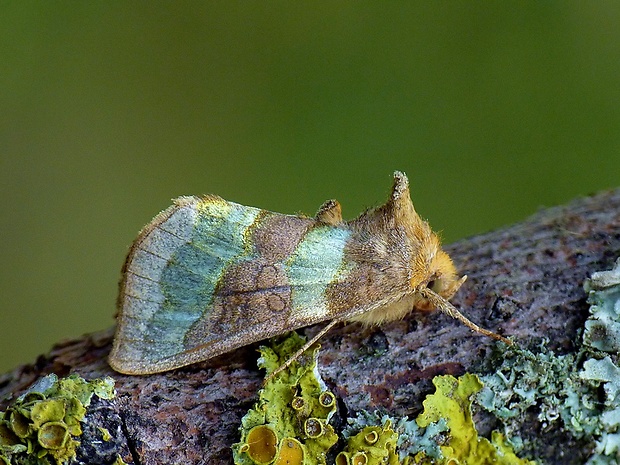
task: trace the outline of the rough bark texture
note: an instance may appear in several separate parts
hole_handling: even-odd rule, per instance
[[[22,366],[0,377],[0,409],[40,377],[52,372],[62,376],[75,372],[88,379],[111,375],[116,381],[117,397],[111,401],[96,400],[90,408],[78,458],[83,463],[112,463],[118,453],[127,463],[142,464],[232,464],[231,444],[239,440],[238,431],[241,418],[254,402],[263,376],[256,367],[256,344],[205,362],[166,373],[148,376],[124,376],[112,371],[106,361],[112,334],[112,330],[57,344],[48,355],[40,356],[34,364]],[[520,224],[446,246],[459,269],[470,277],[452,302],[474,321],[489,329],[514,337],[521,347],[535,347],[542,338],[550,339],[549,347],[559,353],[571,352],[589,312],[582,281],[595,271],[609,269],[620,252],[620,189],[572,202],[568,205],[544,210]],[[337,430],[342,425],[343,419],[362,409],[371,410],[380,408],[394,416],[415,415],[420,411],[422,398],[432,391],[431,379],[436,375],[483,371],[496,341],[472,333],[467,328],[439,313],[409,315],[405,320],[377,328],[364,328],[355,324],[336,328],[322,339],[319,361],[323,378],[339,399],[339,414],[335,420]],[[548,463],[583,463],[584,445],[553,430],[544,432],[549,447],[536,455]],[[524,425],[524,436],[539,434],[540,427],[534,419],[530,425]],[[97,426],[105,427],[112,435],[112,441],[102,443]],[[489,419],[481,417],[482,433],[493,426]],[[301,332],[312,336],[319,328],[310,326]]]

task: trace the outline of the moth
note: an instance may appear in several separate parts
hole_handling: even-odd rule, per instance
[[[457,319],[475,331],[510,344],[509,340],[473,323],[448,302],[467,278],[459,277],[448,254],[441,249],[438,237],[414,210],[406,174],[396,171],[390,198],[384,205],[367,211],[351,221],[343,221],[340,204],[334,200],[325,201],[315,217],[285,215],[229,202],[215,195],[177,198],[172,206],[159,214],[143,229],[131,247],[122,270],[118,307],[117,327],[109,362],[115,370],[128,374],[148,374],[165,371],[208,359],[245,345],[303,327],[325,321],[330,323],[305,345],[292,360],[338,322],[357,322],[373,325],[400,319],[415,309],[423,311],[438,309]]]

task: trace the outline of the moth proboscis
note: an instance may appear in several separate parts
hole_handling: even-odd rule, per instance
[[[395,172],[391,195],[384,205],[367,211],[351,221],[343,221],[340,204],[334,200],[325,201],[314,218],[281,214],[229,202],[217,196],[180,197],[143,229],[131,247],[123,268],[118,301],[118,323],[109,362],[116,371],[129,374],[150,374],[169,370],[211,358],[242,346],[296,329],[329,320],[328,324],[296,354],[269,376],[274,377],[338,322],[359,322],[370,325],[401,319],[411,311],[438,309],[459,320],[473,330],[509,344],[510,340],[473,323],[448,302],[467,278],[459,278],[448,254],[441,249],[438,237],[416,212],[410,197],[408,180],[404,173]]]

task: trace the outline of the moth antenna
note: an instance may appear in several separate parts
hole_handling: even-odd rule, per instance
[[[474,331],[505,343],[513,346],[514,342],[498,334],[483,328],[474,323],[467,318],[454,306],[435,292],[427,288],[421,288],[418,292],[425,298],[431,302],[437,308],[451,317],[460,321]]]
[[[294,354],[288,359],[280,366],[272,372],[265,378],[263,382],[263,387],[267,384],[276,376],[281,372],[287,368],[295,361],[311,346],[315,343],[332,328],[341,321],[339,320],[332,320],[312,338],[308,341]]]

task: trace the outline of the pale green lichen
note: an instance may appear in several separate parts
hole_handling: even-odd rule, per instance
[[[595,349],[609,353],[618,353],[620,349],[620,303],[620,267],[618,261],[613,270],[605,272],[598,272],[593,274],[591,279],[586,282],[584,287],[589,294],[590,311],[591,315],[585,324],[585,331],[583,339],[583,343]]]
[[[542,345],[538,353],[516,348],[508,348],[503,354],[503,362],[494,374],[482,377],[485,387],[478,396],[478,402],[502,421],[507,434],[515,436],[526,417],[526,411],[534,409],[538,411],[538,419],[543,428],[559,423],[563,429],[575,437],[593,441],[596,446],[587,464],[606,464],[617,463],[620,450],[620,367],[618,352],[620,345],[620,259],[612,270],[594,273],[584,286],[589,295],[590,311],[591,315],[586,322],[581,346],[575,354],[557,355]]]
[[[543,347],[536,353],[516,347],[504,351],[501,365],[494,374],[481,377],[485,385],[477,397],[477,402],[484,408],[495,415],[504,425],[506,434],[518,441],[518,433],[529,411],[537,411],[537,418],[544,429],[560,420],[579,437],[585,434],[591,434],[596,426],[598,414],[595,408],[587,409],[587,405],[595,407],[596,401],[576,372],[577,357],[575,354],[557,355]]]
[[[589,295],[590,311],[591,315],[586,324],[583,339],[585,350],[590,357],[584,362],[580,377],[597,395],[601,386],[605,395],[602,404],[598,401],[599,417],[598,427],[593,434],[596,441],[595,452],[588,463],[617,463],[620,453],[620,358],[619,354],[620,344],[620,258],[612,270],[594,273],[584,286]]]
[[[78,438],[82,433],[81,424],[93,395],[106,399],[114,397],[114,381],[110,378],[87,381],[75,374],[59,380],[56,375],[52,374],[41,379],[9,406],[6,411],[0,413],[0,463],[37,465],[64,464],[74,457],[76,448],[79,444]]]
[[[318,348],[300,358],[268,382],[259,393],[259,398],[255,406],[242,418],[241,441],[233,446],[234,462],[239,465],[280,463],[312,465],[325,464],[327,451],[336,443],[338,438],[329,422],[336,409],[335,396],[327,390],[318,373],[316,358]],[[289,337],[271,347],[262,347],[259,366],[266,369],[267,376],[282,364],[304,344],[303,338],[294,333]]]

